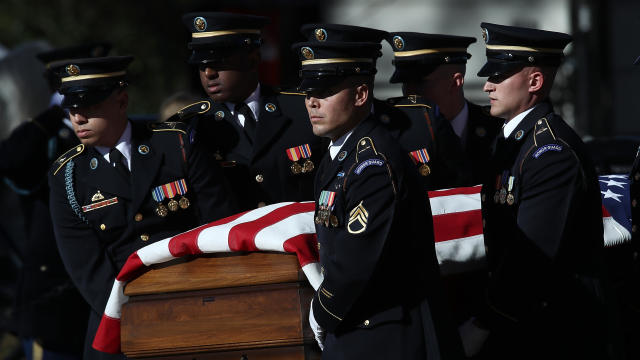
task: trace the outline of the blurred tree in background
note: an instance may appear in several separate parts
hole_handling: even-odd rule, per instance
[[[181,22],[182,14],[193,11],[229,11],[263,15],[273,18],[263,50],[263,56],[270,66],[260,74],[268,84],[295,84],[298,68],[297,59],[288,48],[292,43],[301,40],[298,30],[302,23],[322,20],[317,0],[297,1],[262,1],[254,0],[218,1],[186,0],[182,1],[58,0],[46,2],[38,0],[2,0],[0,7],[0,43],[9,50],[27,41],[47,40],[54,48],[96,41],[109,41],[114,45],[110,55],[132,55],[136,57],[129,69],[131,75],[130,98],[130,113],[145,114],[155,114],[163,99],[178,91],[190,90],[200,95],[201,91],[196,70],[188,66],[187,61],[190,53],[186,45],[191,36]]]

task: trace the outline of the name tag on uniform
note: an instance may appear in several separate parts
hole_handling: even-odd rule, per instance
[[[89,205],[82,206],[82,211],[85,212],[91,211],[100,208],[112,205],[118,203],[118,199],[119,198],[115,197],[114,198],[108,199],[94,203],[93,203]]]

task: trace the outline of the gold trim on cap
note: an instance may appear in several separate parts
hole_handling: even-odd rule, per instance
[[[328,58],[326,59],[320,59],[306,60],[301,62],[301,65],[311,65],[320,64],[341,63],[353,63],[360,62],[373,63],[373,59],[367,58]]]
[[[519,51],[536,52],[555,53],[559,53],[559,54],[563,53],[563,49],[543,48],[531,47],[519,46],[497,45],[491,45],[487,44],[486,46],[487,50],[504,50]]]
[[[228,35],[241,34],[261,34],[261,31],[258,29],[233,29],[235,30],[230,30],[212,31],[206,32],[192,33],[192,38],[197,38],[212,37]]]
[[[122,76],[126,75],[126,71],[119,71],[117,72],[105,73],[74,76],[70,76],[62,78],[61,77],[61,82],[65,82],[76,81],[91,79],[102,78],[106,78],[113,77]]]
[[[467,48],[435,48],[433,49],[422,49],[418,50],[404,51],[394,52],[394,56],[399,57],[404,57],[420,55],[436,53],[455,52],[467,52]]]

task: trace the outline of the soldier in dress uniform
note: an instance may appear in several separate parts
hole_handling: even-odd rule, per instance
[[[50,85],[52,94],[52,105],[47,110],[16,128],[0,145],[0,174],[19,197],[20,205],[19,211],[24,221],[24,236],[12,241],[22,265],[16,286],[16,295],[10,328],[21,338],[26,359],[37,358],[38,353],[49,359],[81,359],[83,343],[82,337],[86,331],[88,307],[69,278],[58,254],[49,211],[49,193],[47,183],[47,172],[53,161],[67,149],[78,144],[79,140],[74,134],[66,114],[57,102],[58,96],[55,77],[48,67],[53,61],[77,57],[104,56],[111,49],[108,43],[96,43],[53,49],[36,55],[45,66],[44,75]]]
[[[470,174],[464,168],[464,158],[459,141],[450,125],[440,114],[436,105],[417,95],[412,95],[388,99],[384,101],[373,99],[373,113],[387,128],[393,137],[397,139],[408,155],[412,158],[424,189],[429,190],[458,186],[462,186]],[[308,42],[321,43],[328,41],[355,42],[359,41],[380,43],[389,34],[385,31],[357,26],[338,24],[306,24],[301,28],[301,32]]]
[[[227,197],[228,192],[217,164],[198,148],[191,145],[183,123],[155,123],[147,126],[130,122],[127,117],[128,96],[126,68],[133,58],[128,56],[66,60],[52,64],[52,68],[60,79],[60,92],[65,96],[61,106],[68,109],[75,133],[82,143],[69,150],[56,160],[50,170],[50,206],[57,243],[65,267],[91,309],[83,358],[121,358],[93,350],[90,346],[101,318],[115,278],[130,254],[144,246],[198,226],[234,213]]]
[[[490,310],[477,324],[486,327],[490,332],[486,348],[489,358],[554,358],[607,359],[613,356],[607,336],[612,334],[609,321],[614,318],[607,308],[609,289],[603,270],[603,232],[601,202],[598,182],[593,165],[579,136],[554,112],[549,96],[556,71],[564,57],[563,49],[572,39],[568,34],[518,27],[481,23],[486,48],[487,62],[477,75],[488,78],[484,87],[491,102],[491,115],[505,119],[505,123],[497,138],[491,175],[485,181],[481,194],[484,232],[489,274],[487,299]]]
[[[301,88],[306,94],[306,104],[314,134],[331,139],[329,153],[323,158],[316,176],[314,189],[316,204],[315,220],[318,237],[321,268],[324,279],[313,299],[309,317],[311,326],[323,351],[323,359],[426,359],[451,358],[460,355],[459,338],[451,326],[441,296],[438,264],[435,255],[430,207],[414,166],[406,153],[372,112],[375,60],[381,55],[379,42],[327,41],[304,42],[293,45],[301,60]]]
[[[441,114],[451,125],[461,144],[467,160],[464,171],[471,170],[471,177],[466,185],[481,184],[488,168],[492,143],[503,121],[488,114],[488,110],[465,99],[463,88],[467,60],[471,57],[466,48],[477,40],[472,37],[406,32],[394,32],[388,34],[387,39],[394,51],[394,61],[395,71],[390,79],[390,83],[402,83],[404,95],[416,94],[437,104]]]
[[[178,112],[177,118],[190,123],[193,129],[190,135],[191,141],[207,145],[210,152],[221,165],[242,210],[253,209],[267,204],[285,201],[305,201],[313,199],[313,180],[318,162],[326,150],[320,139],[313,135],[304,106],[303,94],[291,92],[280,92],[259,82],[258,68],[260,60],[261,30],[269,20],[265,17],[227,13],[202,12],[183,15],[183,22],[192,34],[192,40],[188,45],[193,51],[189,62],[199,67],[200,80],[209,99],[194,104]]]
[[[390,80],[391,83],[401,83],[405,95],[416,94],[435,102],[444,118],[449,122],[458,139],[452,146],[462,146],[466,159],[459,173],[470,173],[463,185],[468,186],[480,184],[487,175],[492,151],[492,144],[503,121],[488,114],[488,110],[465,99],[463,88],[467,60],[471,57],[466,48],[477,40],[472,37],[406,32],[391,32],[386,38],[394,51],[393,63],[395,70]],[[456,324],[462,324],[470,318],[483,311],[486,270],[449,275],[444,282]]]

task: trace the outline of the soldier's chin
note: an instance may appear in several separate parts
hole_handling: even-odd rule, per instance
[[[230,101],[230,96],[223,92],[219,91],[217,92],[208,94],[210,99],[217,103],[231,102]]]
[[[84,138],[79,138],[80,141],[83,145],[88,146],[97,146],[98,144],[98,142],[96,138],[92,137],[82,137]]]
[[[325,126],[314,124],[312,124],[312,130],[314,134],[315,135],[319,137],[329,137],[328,131]]]
[[[491,105],[489,113],[492,116],[500,118],[504,118],[503,113],[503,112],[498,106],[492,105]]]

